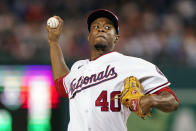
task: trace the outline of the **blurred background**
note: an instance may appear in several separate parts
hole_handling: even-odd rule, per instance
[[[87,38],[88,33],[86,19],[90,11],[100,8],[105,8],[114,12],[119,17],[120,25],[120,39],[115,49],[124,54],[143,58],[157,65],[167,77],[171,83],[171,87],[179,98],[181,104],[179,110],[170,114],[160,112],[157,110],[153,110],[153,118],[145,121],[139,119],[133,115],[130,116],[127,124],[129,131],[196,131],[196,75],[196,0],[54,0],[0,0],[0,131],[66,131],[69,118],[68,100],[59,97],[54,87],[51,70],[49,52],[49,47],[47,41],[47,33],[45,29],[46,22],[48,18],[54,15],[58,15],[64,19],[64,27],[60,42],[64,55],[69,67],[76,61],[80,59],[87,59],[89,55],[89,50]]]

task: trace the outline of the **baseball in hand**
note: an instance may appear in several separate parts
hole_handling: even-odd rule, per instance
[[[51,28],[57,28],[59,24],[58,18],[57,20],[55,17],[52,17],[47,20],[47,25]]]

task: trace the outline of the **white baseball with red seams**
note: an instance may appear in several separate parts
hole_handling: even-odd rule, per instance
[[[126,125],[130,110],[121,104],[119,99],[114,99],[114,97],[122,91],[124,83],[123,82],[125,78],[130,76],[134,76],[139,79],[141,83],[144,88],[144,92],[150,94],[170,85],[170,84],[165,76],[157,71],[157,67],[153,64],[142,59],[134,57],[126,56],[117,52],[111,52],[101,56],[95,60],[91,61],[87,59],[78,61],[73,65],[68,75],[64,77],[63,82],[64,87],[69,97],[70,121],[68,127],[68,131],[127,131]]]
[[[50,17],[47,21],[47,25],[51,28],[57,28],[59,24],[58,18],[57,20],[55,17]]]

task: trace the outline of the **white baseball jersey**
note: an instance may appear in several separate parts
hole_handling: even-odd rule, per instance
[[[113,99],[122,91],[124,83],[123,82],[126,77],[133,76],[137,77],[140,81],[143,86],[146,93],[153,93],[164,87],[166,87],[170,84],[167,79],[160,71],[156,66],[142,59],[134,57],[126,56],[117,52],[111,52],[97,58],[97,59],[92,61],[88,60],[81,60],[76,62],[72,67],[68,75],[63,78],[63,84],[69,99],[70,117],[70,121],[68,127],[68,131],[127,131],[126,123],[129,115],[130,114],[130,110],[122,105],[119,99]]]

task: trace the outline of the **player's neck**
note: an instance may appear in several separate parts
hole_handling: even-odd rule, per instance
[[[102,55],[106,54],[107,53],[112,51],[108,51],[96,50],[91,50],[91,53],[90,60],[94,60]]]

